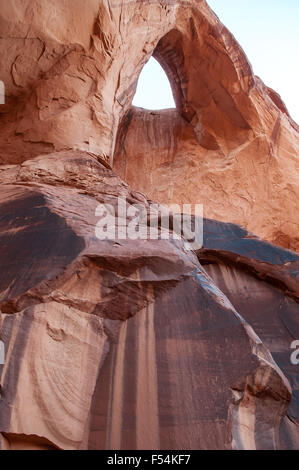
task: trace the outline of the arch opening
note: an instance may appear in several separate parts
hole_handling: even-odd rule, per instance
[[[132,104],[135,106],[150,110],[158,110],[176,108],[172,90],[169,80],[165,72],[157,60],[152,56],[144,67],[139,78],[135,95]]]

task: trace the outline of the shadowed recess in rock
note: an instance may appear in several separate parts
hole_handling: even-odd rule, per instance
[[[49,209],[44,195],[33,191],[22,190],[8,202],[3,202],[0,206],[0,251],[1,263],[0,284],[2,311],[6,311],[4,303],[33,287],[43,280],[50,279],[59,273],[65,265],[69,264],[85,246],[82,238],[78,237],[63,219]]]

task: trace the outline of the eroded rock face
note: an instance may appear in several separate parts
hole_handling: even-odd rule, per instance
[[[129,205],[140,202],[147,210],[150,204],[141,194],[132,192],[127,185],[95,158],[83,152],[68,151],[40,157],[15,166],[4,166],[1,173],[2,275],[0,280],[1,336],[7,352],[1,378],[0,425],[3,448],[116,449],[195,448],[208,449],[225,448],[242,449],[296,447],[298,409],[295,366],[288,365],[289,343],[296,335],[298,308],[298,285],[294,281],[299,256],[248,236],[240,228],[205,220],[204,246],[197,254],[187,250],[183,239],[135,240],[123,239],[99,240],[95,235],[97,203],[117,204],[117,196],[123,196]],[[284,318],[277,333],[270,319],[252,317],[252,305],[266,313],[268,296],[263,296],[264,281],[255,281],[252,275],[270,282],[268,289],[275,302],[282,302]],[[249,274],[235,275],[243,287],[248,283],[248,310],[241,303],[237,311],[228,298],[238,305],[234,296],[239,290],[219,275],[217,265],[227,264],[227,270],[245,269]],[[261,301],[256,296],[256,288],[252,289],[250,282],[260,285]],[[220,285],[227,295],[220,291],[216,284]]]
[[[0,18],[2,58],[0,77],[6,84],[6,105],[1,107],[0,159],[0,300],[1,322],[0,339],[5,347],[5,363],[0,366],[0,448],[10,449],[298,449],[298,366],[290,363],[291,342],[298,338],[298,254],[264,241],[239,226],[214,220],[237,222],[269,240],[288,247],[297,248],[297,128],[275,92],[266,88],[253,74],[242,50],[203,1],[104,2],[100,0],[75,0],[70,8],[63,2],[31,1],[1,2]],[[123,238],[117,235],[102,240],[97,237],[98,204],[109,204],[117,210],[119,196],[129,208],[141,204],[147,215],[143,222],[146,231],[151,210],[165,212],[165,206],[153,209],[148,198],[165,203],[204,202],[209,219],[204,220],[203,248],[190,252],[187,241],[159,222],[159,240]],[[178,108],[156,113],[130,107],[141,68],[153,53],[168,73]],[[133,219],[125,215],[119,224],[126,229]]]
[[[120,130],[114,162],[115,171],[130,184],[132,188],[145,192],[149,197],[162,203],[191,204],[203,204],[205,217],[240,224],[265,239],[289,249],[298,250],[298,133],[292,126],[289,118],[267,101],[261,111],[269,116],[271,112],[277,116],[267,130],[263,129],[245,131],[235,127],[232,136],[225,136],[218,140],[224,145],[209,146],[199,142],[194,125],[186,120],[177,110],[154,111],[132,108],[125,117]],[[222,133],[224,122],[219,119],[219,127]],[[250,91],[251,97],[256,95]]]
[[[247,58],[235,39],[208,7],[204,0],[125,1],[77,0],[70,7],[58,0],[50,4],[44,0],[6,2],[2,0],[0,16],[1,79],[6,85],[6,106],[0,106],[1,120],[0,159],[1,163],[19,163],[38,155],[69,148],[89,151],[113,164],[119,175],[135,189],[162,203],[203,203],[207,217],[240,224],[262,237],[287,248],[298,250],[298,128],[277,93],[263,84],[253,73]],[[140,71],[152,53],[165,69],[173,89],[178,111],[155,113],[130,108]],[[150,178],[143,177],[149,172]]]
[[[174,28],[158,42],[154,54],[168,75],[176,101],[177,110],[153,111],[132,107],[124,117],[119,131],[114,160],[114,168],[132,187],[146,193],[149,197],[162,203],[203,203],[206,217],[240,224],[263,238],[282,246],[298,251],[299,246],[298,235],[298,160],[299,144],[298,125],[293,121],[278,94],[266,87],[258,77],[254,76],[246,56],[233,37],[202,4],[198,9],[192,10],[187,19],[181,12]]]

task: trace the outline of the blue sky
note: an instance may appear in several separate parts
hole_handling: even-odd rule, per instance
[[[293,118],[299,123],[299,0],[207,0],[209,5],[219,17],[222,22],[234,35],[244,50],[253,67],[254,73],[260,77],[267,85],[275,89],[281,96]],[[166,76],[160,66],[154,59],[150,59],[142,71],[133,104],[150,109],[159,109],[174,107],[173,99],[169,83]]]
[[[175,105],[171,89],[170,84],[166,75],[159,63],[152,57],[143,68],[141,73],[139,79],[135,96],[133,100],[133,105],[142,107],[148,109],[162,109],[174,107]]]

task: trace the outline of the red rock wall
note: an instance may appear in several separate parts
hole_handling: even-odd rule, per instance
[[[1,257],[2,267],[0,279],[1,339],[5,343],[6,360],[1,372],[0,426],[2,435],[1,448],[120,449],[259,449],[296,448],[298,409],[296,377],[298,369],[289,362],[291,340],[296,338],[299,294],[296,276],[299,260],[296,254],[261,241],[237,226],[206,220],[204,226],[204,247],[196,253],[186,250],[184,240],[120,240],[98,240],[95,236],[95,212],[98,202],[117,203],[117,196],[125,197],[127,204],[140,203],[149,208],[148,201],[132,191],[112,172],[87,153],[68,151],[40,157],[19,165],[2,167],[1,180]],[[228,265],[224,272],[215,263]],[[250,272],[257,280],[252,280],[243,272]],[[248,294],[244,304],[244,288]],[[254,315],[255,308],[261,315]]]
[[[298,127],[290,117],[279,96],[254,76],[246,56],[232,35],[219,21],[204,1],[105,2],[98,0],[76,0],[70,8],[60,1],[50,3],[43,0],[8,2],[3,1],[0,16],[2,63],[1,77],[6,87],[6,105],[0,107],[1,119],[0,163],[19,163],[35,156],[69,148],[92,152],[114,165],[119,175],[135,188],[161,203],[197,201],[204,204],[207,217],[240,224],[262,237],[287,248],[298,250],[297,182]],[[149,113],[130,109],[140,71],[152,53],[158,59],[168,75],[175,97],[178,113],[161,113],[153,116]],[[148,168],[151,172],[151,181],[143,176]],[[181,119],[180,132],[176,126]],[[169,152],[159,151],[167,146]],[[121,122],[117,144],[116,136]]]
[[[160,111],[150,111],[132,107],[127,113],[120,127],[114,159],[114,168],[133,188],[144,192],[152,199],[164,203],[203,203],[206,217],[240,224],[265,239],[287,248],[298,250],[298,157],[299,145],[298,126],[292,119],[278,94],[264,85],[253,73],[247,58],[235,39],[202,2],[200,7],[179,12],[174,29],[158,41],[154,55],[165,70],[171,83],[178,110]]]

